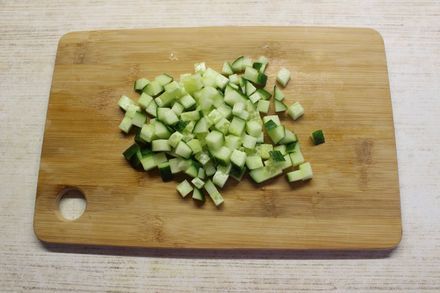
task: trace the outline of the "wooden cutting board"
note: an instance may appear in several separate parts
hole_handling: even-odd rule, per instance
[[[395,139],[386,60],[383,39],[372,29],[348,28],[275,27],[221,27],[209,28],[158,29],[76,32],[63,36],[59,44],[49,102],[37,192],[34,226],[37,237],[44,242],[147,247],[301,249],[387,249],[395,247],[401,239],[401,222]],[[132,88],[134,80],[140,77],[151,78],[165,72],[175,76],[192,71],[194,62],[204,61],[218,71],[225,60],[233,60],[242,54],[255,58],[263,54],[271,60],[267,71],[270,78],[269,89],[280,66],[288,67],[294,76],[285,90],[288,105],[299,100],[306,110],[305,116],[294,122],[286,116],[281,120],[302,139],[304,157],[312,164],[315,176],[310,182],[289,185],[283,175],[262,185],[253,184],[247,176],[240,184],[231,179],[222,193],[226,202],[219,209],[209,200],[201,208],[189,198],[183,200],[175,190],[177,182],[163,183],[157,173],[136,172],[126,163],[121,154],[132,142],[132,137],[125,136],[117,129],[123,114],[116,104],[122,94],[137,97]],[[68,187],[76,187],[83,191],[87,200],[86,212],[73,222],[63,219],[58,210],[59,195]],[[324,145],[312,146],[307,138],[315,129],[324,129],[327,141]]]

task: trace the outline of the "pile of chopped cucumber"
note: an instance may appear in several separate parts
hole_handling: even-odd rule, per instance
[[[127,133],[135,129],[135,142],[122,154],[133,168],[148,171],[158,167],[162,181],[171,181],[177,173],[185,173],[189,178],[178,184],[177,190],[183,198],[191,194],[193,199],[201,202],[205,201],[205,192],[210,196],[216,206],[222,205],[223,198],[217,188],[222,188],[230,178],[240,181],[247,171],[252,179],[258,184],[282,174],[290,167],[297,169],[286,173],[287,181],[292,182],[311,179],[313,175],[310,163],[305,162],[297,136],[281,123],[277,113],[286,112],[294,121],[304,115],[304,109],[298,101],[289,106],[284,103],[285,97],[281,89],[287,85],[291,76],[290,71],[282,67],[275,78],[279,86],[275,85],[273,91],[269,92],[265,88],[268,77],[265,73],[269,61],[263,56],[255,61],[243,56],[231,63],[225,62],[220,73],[202,63],[194,64],[195,73],[181,74],[179,81],[166,74],[159,75],[153,80],[142,78],[135,82],[134,88],[140,95],[137,102],[126,96],[121,96],[118,106],[126,112],[119,126],[120,130]],[[314,131],[311,137],[314,144],[319,144],[325,142],[323,131]],[[268,114],[272,96],[272,101],[275,114]],[[265,141],[264,131],[270,140]]]

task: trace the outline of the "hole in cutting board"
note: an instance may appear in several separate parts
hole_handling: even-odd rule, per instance
[[[81,217],[85,210],[87,205],[87,201],[83,192],[77,188],[67,188],[61,191],[59,195],[58,208],[63,218],[67,220],[72,221],[76,220]]]

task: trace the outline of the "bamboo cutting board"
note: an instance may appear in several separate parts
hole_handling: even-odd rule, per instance
[[[227,27],[76,32],[63,36],[59,44],[49,102],[37,192],[34,225],[36,235],[44,242],[147,247],[302,249],[387,249],[395,247],[401,239],[400,202],[393,120],[383,39],[377,32],[369,29],[288,27]],[[218,71],[225,60],[233,60],[242,54],[255,58],[263,54],[271,60],[267,71],[271,81],[267,88],[272,87],[274,78],[281,65],[289,68],[294,76],[284,92],[289,104],[299,100],[307,113],[295,123],[285,116],[282,121],[300,137],[305,158],[312,164],[315,176],[310,182],[289,185],[283,175],[259,186],[246,177],[240,184],[230,179],[222,193],[226,203],[217,209],[210,200],[200,207],[189,198],[183,199],[175,192],[176,182],[163,183],[157,173],[136,172],[126,163],[121,154],[132,142],[132,138],[119,133],[118,125],[123,116],[116,103],[123,93],[136,97],[132,89],[133,81],[140,77],[151,78],[165,72],[175,76],[192,71],[194,62],[204,61]],[[87,207],[83,215],[75,221],[64,220],[58,210],[59,195],[67,188],[80,188],[87,200]],[[327,143],[313,147],[308,140],[310,132],[323,128]]]

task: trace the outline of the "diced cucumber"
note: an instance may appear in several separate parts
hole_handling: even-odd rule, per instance
[[[271,159],[269,161],[267,165],[268,165],[271,167],[272,167],[283,170],[288,168],[292,166],[292,164],[289,154],[288,156],[287,154],[283,156],[283,160],[278,161]]]
[[[148,154],[150,155],[143,156],[141,160],[140,161],[142,166],[145,171],[148,171],[156,167],[157,165],[153,154]]]
[[[167,127],[161,121],[157,120],[154,123],[154,133],[157,138],[166,139],[170,137],[171,133]]]
[[[155,97],[157,96],[164,90],[162,85],[156,80],[152,80],[143,90],[143,92],[153,97]]]
[[[193,132],[196,134],[207,133],[209,132],[209,126],[207,121],[205,117],[202,117],[195,125]]]
[[[294,182],[299,181],[303,179],[303,174],[301,170],[296,170],[291,172],[290,172],[286,174],[289,182]]]
[[[158,76],[155,78],[155,82],[156,81],[162,86],[164,86],[172,82],[173,80],[173,79],[170,75],[166,74],[162,74]]]
[[[242,102],[234,104],[232,111],[233,114],[238,117],[244,120],[248,120],[250,115],[248,114],[250,113],[245,110],[245,106]]]
[[[233,74],[233,70],[229,62],[225,62],[223,65],[222,70],[222,74],[226,76],[229,76]]]
[[[285,127],[280,125],[276,127],[267,131],[267,133],[273,142],[275,144],[279,143],[285,136]]]
[[[183,121],[196,121],[200,120],[200,112],[197,110],[193,110],[195,111],[184,112],[180,115],[180,119]]]
[[[264,87],[266,84],[267,80],[267,76],[263,73],[254,68],[250,67],[246,67],[245,69],[244,78],[252,82],[259,87]]]
[[[209,160],[205,166],[205,173],[207,176],[211,176],[215,174],[216,170],[216,169],[212,160],[210,160],[210,162]]]
[[[299,142],[298,144],[297,142],[294,147],[294,150],[289,153],[292,163],[293,166],[297,166],[303,163],[304,163],[304,158],[301,151]],[[286,149],[287,151],[287,146]]]
[[[205,62],[200,62],[202,63],[195,63],[194,65],[194,69],[195,73],[199,73],[203,74],[206,70],[207,69],[206,64]]]
[[[239,136],[231,135],[232,134],[225,136],[225,145],[232,150],[238,149],[242,144],[242,141],[240,137]]]
[[[196,105],[196,101],[194,99],[191,95],[188,94],[182,97],[181,97],[180,101],[179,101],[185,109],[191,109]]]
[[[254,103],[254,104],[258,102],[262,99],[261,95],[257,92],[255,92],[249,96],[249,100],[253,103]]]
[[[212,152],[214,156],[221,164],[225,165],[229,164],[232,151],[228,148],[224,146],[223,145],[220,149],[213,151]]]
[[[302,172],[303,176],[302,180],[307,180],[313,178],[313,174],[311,166],[312,165],[308,162],[299,165],[299,170]]]
[[[156,103],[153,99],[148,105],[145,110],[146,110],[147,113],[154,117],[157,117],[157,108],[158,108]]]
[[[226,87],[225,91],[224,102],[229,105],[232,106],[236,103],[242,102],[243,104],[246,103],[246,99],[243,95],[242,93],[241,93],[237,90],[233,88],[232,88],[230,84],[229,83]]]
[[[261,183],[277,176],[281,174],[282,174],[282,170],[280,169],[271,168],[267,166],[263,166],[265,167],[258,168],[250,171],[249,174],[252,179],[257,183]]]
[[[254,149],[256,145],[257,141],[257,138],[253,137],[255,136],[245,135],[243,137],[243,143],[242,143],[245,148],[250,149]]]
[[[170,169],[172,174],[174,174],[178,173],[182,171],[179,167],[179,163],[184,159],[178,157],[177,158],[173,158],[169,160]]]
[[[264,56],[261,56],[257,59],[256,63],[260,63],[261,65],[259,69],[259,71],[264,73],[267,67],[268,63],[268,59]]]
[[[216,87],[222,90],[224,89],[229,82],[229,79],[226,77],[220,74],[217,74],[216,79]]]
[[[160,174],[161,177],[164,182],[172,180],[173,176],[171,171],[170,164],[169,162],[164,162],[158,165],[158,166]]]
[[[197,139],[191,139],[191,140],[187,142],[187,144],[191,149],[193,154],[196,154],[202,151],[202,146],[199,140]]]
[[[217,170],[212,179],[212,182],[216,185],[221,188],[223,188],[229,177],[229,175],[224,173],[219,170]]]
[[[198,91],[203,88],[203,85],[200,74],[193,74],[195,75],[184,76],[181,80],[182,83],[186,92],[190,94],[192,94],[197,91]]]
[[[260,95],[262,99],[267,100],[271,98],[272,94],[264,89],[262,88],[258,88],[256,92]]]
[[[119,125],[119,129],[124,132],[127,133],[129,133],[131,129],[133,124],[132,123],[132,119],[130,117],[124,116],[124,117]]]
[[[252,120],[246,122],[246,132],[250,135],[254,137],[258,137],[261,135],[262,131],[262,127],[260,123],[254,120]]]
[[[134,104],[130,104],[127,109],[126,114],[125,112],[125,117],[133,118],[135,115],[137,113],[141,111],[141,109],[138,105]]]
[[[194,129],[196,122],[194,121],[184,122],[186,121],[180,121],[178,122],[186,123],[186,125],[184,129],[183,130],[184,133],[192,133]]]
[[[245,152],[240,151],[236,149],[232,152],[230,159],[232,163],[241,168],[244,167],[244,166],[246,162],[246,157],[247,157]]]
[[[148,79],[144,78],[139,78],[141,79],[136,80],[134,84],[134,89],[135,91],[140,93],[146,87],[150,81]]]
[[[205,171],[203,168],[199,168],[198,173],[198,175],[197,176],[201,179],[205,179],[206,176]]]
[[[207,119],[209,119],[212,124],[216,124],[218,122],[223,118],[223,114],[218,110],[216,109],[214,109],[208,114]]]
[[[181,104],[177,102],[175,103],[174,103],[171,109],[176,115],[180,116],[180,115],[184,110],[184,106]]]
[[[217,170],[225,174],[229,174],[231,170],[232,166],[232,165],[233,164],[229,163],[225,165],[219,165],[217,166]]]
[[[218,131],[214,130],[213,129],[206,137],[206,141],[207,145],[210,150],[217,150],[223,146],[224,144],[224,137],[222,133]]]
[[[140,135],[140,136],[144,141],[149,142],[150,142],[154,139],[155,139],[154,131],[155,131],[154,125],[150,124],[146,124],[141,128]]]
[[[183,134],[179,133],[181,132],[176,131],[168,138],[168,142],[171,147],[176,148],[178,144],[183,138]]]
[[[297,143],[297,141],[294,141],[294,142],[287,143],[286,146],[286,152],[289,153],[295,152],[295,148]]]
[[[195,159],[199,162],[204,166],[210,161],[210,157],[209,154],[208,154],[204,151],[200,152],[195,154]]]
[[[245,86],[245,90],[246,94],[248,97],[252,95],[257,90],[255,86],[250,82],[247,82]]]
[[[187,196],[192,190],[193,192],[193,188],[190,183],[186,180],[184,180],[177,186],[177,190],[181,195],[183,198]]]
[[[213,201],[216,206],[217,206],[221,205],[224,201],[222,196],[221,195],[218,191],[214,184],[213,184],[211,180],[207,180],[204,186],[204,188],[207,192]]]
[[[274,99],[280,101],[282,101],[285,97],[281,90],[275,85],[274,88]]]
[[[215,128],[219,131],[223,133],[225,135],[229,132],[230,122],[225,118],[223,118],[215,124]]]
[[[301,117],[304,113],[304,109],[300,103],[299,102],[295,102],[295,103],[291,105],[288,109],[287,113],[290,115],[293,120],[296,120]]]
[[[124,158],[128,161],[134,156],[135,156],[138,151],[140,151],[140,146],[137,144],[135,143],[133,144],[123,152],[123,154]]]
[[[254,156],[247,156],[246,161],[246,165],[248,169],[252,170],[263,167],[264,166],[263,163],[261,156],[257,155],[252,155]]]
[[[284,68],[281,68],[277,74],[276,81],[284,87],[286,86],[290,79],[291,74],[289,70],[283,67]]]
[[[283,139],[278,143],[283,144],[287,144],[298,141],[297,140],[297,138],[295,134],[286,128],[285,129],[285,135]]]
[[[237,74],[233,74],[229,76],[229,81],[230,83],[238,86],[239,84],[239,76]],[[235,88],[238,89],[238,88],[239,87]]]
[[[246,121],[242,119],[235,116],[234,117],[230,123],[229,132],[230,133],[237,136],[241,136],[244,131],[246,125]]]
[[[139,99],[138,98],[138,102],[139,106],[143,109],[146,109],[151,101],[153,100],[153,97],[152,97],[145,93],[142,93]]]
[[[233,163],[229,176],[233,178],[237,181],[241,181],[242,177],[243,177],[245,172],[246,172],[246,167],[239,167],[234,164]]]
[[[324,134],[322,130],[317,130],[312,133],[311,138],[314,145],[318,145],[324,143],[325,143],[325,139]]]
[[[252,67],[260,72],[260,70],[263,65],[262,63],[258,62],[254,62],[252,66]]]
[[[164,152],[171,151],[171,147],[169,144],[167,139],[160,139],[156,140],[153,140],[152,143],[152,150],[155,152]]]
[[[224,104],[222,104],[218,107],[217,108],[218,111],[222,114],[224,118],[229,119],[232,114],[232,108],[229,106],[223,103]]]
[[[231,66],[234,73],[239,73],[244,71],[245,67],[243,62],[245,58],[244,56],[241,56],[236,59],[236,60],[232,62]]]
[[[271,103],[267,100],[259,100],[257,106],[258,111],[262,113],[268,113],[270,104]]]
[[[280,162],[285,161],[283,154],[279,151],[274,149],[274,151],[270,151],[269,153],[272,161]]]
[[[178,164],[178,168],[182,171],[186,171],[192,164],[192,160],[188,159],[184,159],[180,158],[181,160]]]
[[[131,105],[135,105],[135,102],[127,96],[123,95],[122,95],[118,102],[119,107],[125,111],[127,111],[128,107]]]
[[[274,102],[275,112],[277,113],[286,111],[288,109],[286,105],[282,102],[277,100],[274,100]]]
[[[280,124],[281,126],[281,123],[278,115],[267,115],[263,117],[263,121],[265,125],[269,120],[272,120],[275,124],[279,126]]]
[[[199,189],[200,189],[204,186],[205,182],[199,178],[197,177],[195,177],[191,182],[193,185]]]
[[[180,183],[177,188],[183,198],[192,192],[193,199],[203,202],[205,198],[200,188],[204,188],[218,207],[224,200],[215,186],[223,187],[230,176],[239,182],[248,169],[253,181],[260,183],[281,174],[286,168],[299,166],[299,170],[285,174],[289,182],[313,178],[312,170],[309,163],[305,163],[296,135],[282,125],[278,115],[264,115],[260,118],[260,113],[268,114],[272,93],[274,97],[274,109],[276,113],[286,111],[295,120],[303,115],[305,109],[297,102],[288,107],[283,102],[285,98],[280,88],[286,86],[290,79],[290,72],[283,67],[277,74],[277,84],[270,93],[264,87],[267,81],[265,70],[268,64],[267,58],[262,56],[253,62],[251,58],[241,56],[231,63],[224,62],[221,74],[202,62],[194,64],[194,74],[182,74],[179,81],[166,74],[159,75],[152,81],[142,78],[135,81],[134,88],[140,95],[137,102],[126,96],[121,96],[118,102],[119,107],[126,112],[119,126],[121,130],[128,134],[135,125],[135,143],[122,154],[133,168],[148,170],[158,167],[163,181],[170,181],[175,173],[183,172],[189,176],[194,187],[186,180]],[[321,129],[312,133],[311,137],[314,144],[324,143],[325,139]],[[272,140],[273,144],[264,143],[265,133]],[[148,120],[146,113],[154,117]]]
[[[191,149],[185,142],[181,141],[180,141],[177,146],[175,150],[175,153],[180,156],[187,159],[191,156],[192,151]]]
[[[198,168],[193,164],[192,164],[185,170],[185,174],[186,174],[192,177],[193,178],[197,177],[198,173]]]
[[[264,143],[264,134],[262,131],[259,136],[257,138],[257,144],[261,144]]]
[[[205,201],[205,197],[204,195],[199,189],[195,188],[194,188],[192,196],[193,199],[198,201],[203,202]]]
[[[287,154],[286,147],[286,145],[279,145],[274,147],[274,151],[279,151],[283,156]]]
[[[273,145],[269,144],[260,144],[256,149],[258,154],[260,155],[262,159],[269,159],[270,157],[270,156],[269,152],[273,150]]]
[[[162,121],[167,125],[172,125],[176,124],[179,120],[179,119],[174,111],[173,111],[169,108],[159,108],[157,109],[158,119]]]

